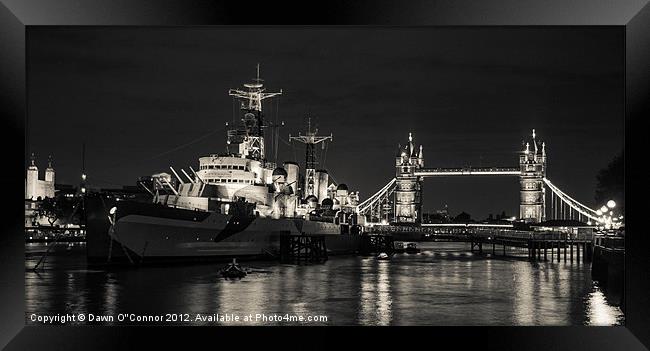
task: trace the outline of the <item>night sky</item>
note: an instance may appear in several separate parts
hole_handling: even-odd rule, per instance
[[[180,168],[197,167],[199,156],[225,151],[225,122],[233,120],[233,100],[226,92],[253,78],[258,61],[269,92],[283,89],[283,96],[264,105],[266,118],[287,123],[280,133],[284,140],[304,129],[308,115],[323,134],[334,134],[323,165],[338,183],[345,183],[365,200],[394,176],[394,157],[398,143],[404,144],[411,131],[417,144],[423,144],[426,167],[483,166],[517,166],[523,138],[529,138],[532,127],[547,146],[549,179],[579,201],[593,206],[597,172],[623,149],[624,127],[623,31],[619,27],[369,28],[149,28],[29,27],[28,32],[28,110],[26,150],[36,153],[41,173],[45,167],[48,154],[53,154],[58,183],[77,184],[80,176],[82,142],[86,142],[86,168],[91,186],[106,187],[135,184],[137,177]],[[519,194],[517,177],[428,178],[424,185],[424,211],[436,210],[447,204],[453,214],[465,211],[478,219],[504,211],[509,215],[518,215]],[[298,144],[293,148],[280,141],[278,161],[290,160],[304,161],[304,148]]]

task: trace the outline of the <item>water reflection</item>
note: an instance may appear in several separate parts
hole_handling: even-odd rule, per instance
[[[193,320],[195,314],[274,315],[325,315],[328,321],[308,324],[359,325],[610,325],[625,322],[620,308],[611,305],[598,287],[592,284],[588,265],[580,263],[530,262],[524,258],[492,259],[469,253],[465,244],[437,243],[422,246],[421,254],[398,254],[389,262],[378,261],[372,257],[333,257],[326,264],[300,266],[269,263],[250,263],[258,272],[236,281],[224,280],[217,275],[218,264],[183,266],[148,267],[107,271],[87,269],[83,260],[83,247],[54,253],[48,259],[45,269],[36,273],[26,268],[26,310],[28,314],[87,313],[115,315],[119,313],[189,313]],[[223,323],[251,325],[301,324],[255,320]],[[26,267],[31,269],[40,256],[27,256]],[[27,251],[44,251],[44,246],[28,246]]]
[[[512,286],[516,286],[517,288],[513,290],[515,294],[513,303],[514,311],[514,325],[533,325],[535,312],[533,307],[534,299],[534,288],[533,269],[532,265],[518,265],[514,268]]]
[[[595,285],[593,291],[588,294],[586,298],[586,325],[603,326],[615,325],[622,323],[624,317],[620,308],[609,305],[603,292],[599,290]]]
[[[359,304],[358,324],[363,325],[390,325],[392,318],[392,305],[390,274],[390,262],[378,261],[372,258],[366,258],[361,261],[361,284],[359,293],[360,297]]]
[[[106,274],[106,279],[104,284],[106,287],[104,295],[104,299],[103,303],[104,309],[104,314],[109,315],[115,315],[120,312],[118,312],[119,291],[117,282],[115,280],[113,275],[109,273],[110,274]]]
[[[377,290],[377,317],[379,325],[386,325],[390,324],[392,317],[392,311],[391,306],[392,300],[390,287],[389,267],[388,262],[378,262],[378,275],[376,292]]]

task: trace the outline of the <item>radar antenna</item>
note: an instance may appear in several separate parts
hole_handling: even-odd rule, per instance
[[[256,160],[265,160],[265,150],[264,133],[263,128],[268,126],[264,122],[262,111],[262,101],[269,98],[283,94],[281,88],[279,92],[266,92],[263,81],[260,77],[260,66],[258,62],[256,78],[253,78],[251,83],[242,84],[246,90],[240,89],[229,89],[229,95],[242,100],[241,109],[244,113],[241,126],[228,131],[228,144],[239,144],[239,153],[244,157]]]
[[[246,83],[242,85],[248,90],[233,89],[229,89],[229,95],[242,99],[242,109],[261,112],[262,110],[262,100],[283,94],[281,88],[279,92],[265,92],[263,81],[260,77],[260,65],[258,62],[257,67],[257,77],[252,79],[253,83]]]
[[[289,136],[289,141],[296,141],[306,144],[305,177],[305,191],[303,195],[305,198],[311,195],[315,195],[314,183],[315,169],[317,163],[314,150],[316,144],[322,143],[328,140],[333,141],[333,135],[325,136],[321,136],[317,135],[318,131],[316,128],[313,132],[311,126],[311,118],[308,118],[308,129],[305,135],[300,134],[297,136]]]

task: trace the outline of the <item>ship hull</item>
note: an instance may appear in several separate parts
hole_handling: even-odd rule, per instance
[[[324,237],[327,250],[329,255],[348,254],[357,252],[360,241],[360,235],[352,234],[341,234],[341,227],[333,223],[309,221],[299,219],[241,218],[214,212],[195,211],[170,208],[155,204],[120,201],[116,202],[106,198],[90,198],[86,200],[88,264],[97,264],[173,262],[202,261],[223,261],[235,258],[243,260],[277,259],[280,249],[280,237],[287,235],[316,235]],[[112,207],[116,208],[115,214],[111,216],[109,212]]]

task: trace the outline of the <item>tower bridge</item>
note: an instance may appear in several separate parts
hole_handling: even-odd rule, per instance
[[[533,128],[531,141],[525,143],[520,153],[517,166],[491,167],[426,168],[424,164],[423,146],[416,147],[411,132],[405,147],[399,145],[395,158],[395,177],[377,192],[357,206],[358,213],[365,215],[367,224],[388,223],[396,225],[421,225],[422,209],[422,186],[425,178],[456,176],[464,177],[471,176],[509,176],[518,177],[520,188],[519,220],[530,223],[538,223],[550,219],[576,219],[580,221],[601,221],[596,211],[582,204],[561,190],[546,178],[547,153],[545,143],[537,140],[537,136]],[[550,211],[547,211],[547,189],[550,190]]]

